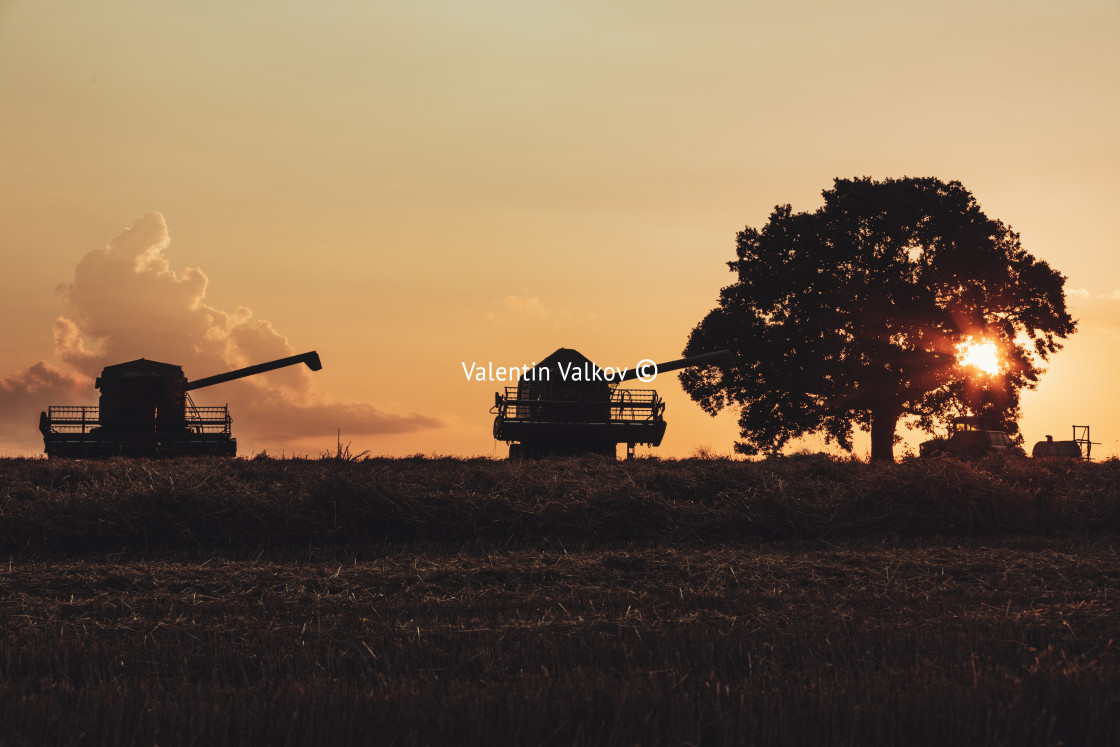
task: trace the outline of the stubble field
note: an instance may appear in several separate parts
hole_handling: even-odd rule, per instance
[[[557,460],[522,464],[476,460],[0,461],[0,622],[0,738],[3,744],[768,744],[1114,744],[1120,742],[1120,669],[1117,654],[1120,513],[1119,464],[906,462],[889,468],[816,457],[761,462]]]

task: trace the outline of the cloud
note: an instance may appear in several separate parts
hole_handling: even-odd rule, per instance
[[[536,297],[531,297],[510,295],[503,299],[501,306],[505,309],[517,311],[535,315],[544,315],[546,311],[544,306],[540,299]]]
[[[73,280],[58,287],[66,309],[53,325],[55,355],[70,371],[43,361],[0,381],[0,436],[18,429],[34,429],[38,413],[48,405],[92,403],[97,396],[90,383],[103,367],[141,357],[181,365],[188,378],[198,378],[291,355],[297,352],[269,321],[255,318],[251,309],[240,305],[230,313],[206,304],[207,277],[199,267],[174,270],[166,254],[172,240],[163,215],[152,211],[111,239],[106,247],[89,252],[77,263]],[[416,413],[394,414],[369,403],[337,401],[317,389],[313,374],[303,366],[295,366],[221,385],[220,401],[228,402],[235,417],[235,435],[250,434],[257,440],[271,443],[335,433],[338,427],[353,435],[397,434],[442,426],[438,419]],[[193,393],[200,405],[209,400],[207,388]]]
[[[250,310],[240,308],[233,316],[204,304],[208,278],[197,266],[176,273],[164,253],[170,244],[170,236],[163,215],[153,211],[111,239],[105,248],[88,252],[77,264],[73,281],[59,287],[67,309],[54,325],[56,355],[64,362],[92,377],[104,366],[141,357],[183,364],[189,376],[200,370],[220,370],[239,353],[232,339],[236,326],[252,323]]]
[[[412,432],[424,428],[438,428],[444,424],[438,419],[416,413],[396,414],[386,412],[369,403],[324,401],[304,405],[281,401],[277,402],[267,396],[248,401],[244,412],[239,411],[233,414],[253,425],[244,433],[261,438],[260,423],[271,423],[269,436],[275,439],[288,440],[320,436],[334,436],[338,430],[345,434],[399,434]],[[269,416],[273,407],[283,407],[283,418],[278,420]],[[371,424],[375,424],[376,430],[370,431]]]
[[[548,321],[557,326],[572,315],[568,309],[553,309],[546,307],[539,297],[526,294],[520,295],[507,295],[498,302],[491,304],[490,309],[484,312],[484,318],[491,323],[501,327],[509,327],[524,323],[539,324],[543,321]]]
[[[43,360],[0,380],[0,440],[7,444],[22,445],[25,441],[38,435],[37,426],[39,413],[50,405],[63,401],[74,401],[92,386],[92,381],[85,377],[68,373]]]

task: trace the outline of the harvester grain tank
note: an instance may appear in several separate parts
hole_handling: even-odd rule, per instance
[[[318,353],[310,352],[251,366],[192,381],[187,380],[181,366],[141,359],[105,367],[94,385],[100,392],[98,406],[51,406],[41,414],[39,426],[48,456],[86,457],[127,456],[169,456],[192,455],[230,456],[236,455],[236,440],[232,437],[231,420],[227,406],[196,407],[189,395],[191,391],[301,363],[316,372],[322,368]]]
[[[617,444],[625,443],[631,456],[637,444],[660,445],[667,425],[664,419],[665,403],[654,389],[624,389],[618,385],[636,378],[648,379],[655,375],[693,366],[731,363],[731,353],[725,350],[619,372],[609,369],[605,371],[574,349],[560,348],[523,374],[516,385],[495,394],[494,438],[510,443],[510,458],[556,455],[600,454],[615,457]]]

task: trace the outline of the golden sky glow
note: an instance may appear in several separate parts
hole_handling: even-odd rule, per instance
[[[325,369],[291,389],[291,401],[323,416],[304,438],[263,426],[252,392],[210,390],[216,404],[229,402],[242,450],[316,454],[334,448],[336,427],[355,449],[381,454],[505,454],[491,436],[493,386],[465,380],[461,363],[530,364],[562,346],[576,348],[603,366],[677,358],[689,334],[729,282],[736,230],[762,225],[776,203],[814,210],[835,176],[932,176],[963,181],[988,213],[1019,231],[1025,248],[1069,276],[1070,306],[1082,323],[1036,391],[1023,394],[1023,428],[1028,444],[1075,422],[1091,422],[1103,455],[1120,451],[1120,406],[1111,395],[1120,327],[1120,260],[1113,217],[1120,200],[1120,6],[1114,0],[949,2],[773,3],[555,0],[248,2],[6,0],[0,4],[0,228],[0,320],[0,456],[41,450],[34,412],[48,404],[93,403],[92,386],[56,401],[82,353],[153,358],[202,367],[287,347],[321,352]],[[656,382],[668,403],[664,456],[686,456],[699,447],[727,453],[736,434],[734,414],[711,419],[684,395],[673,374]],[[105,275],[78,276],[79,268],[120,267],[98,252],[137,221],[158,237],[158,214],[168,237],[137,278],[130,299],[114,298]]]

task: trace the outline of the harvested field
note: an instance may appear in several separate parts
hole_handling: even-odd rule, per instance
[[[407,460],[324,462],[6,462],[0,531],[9,560],[0,569],[0,719],[2,744],[689,744],[1095,745],[1120,743],[1120,673],[1116,637],[1120,615],[1120,535],[1107,522],[1116,510],[1103,488],[1115,465],[960,467],[914,463],[887,468],[826,460],[780,460],[774,463],[557,461],[529,468],[505,463]],[[1067,506],[1065,524],[1044,525]],[[1016,517],[1012,500],[1028,503]]]
[[[887,466],[817,457],[798,457],[750,463],[730,460],[622,461],[591,457],[519,463],[484,459],[256,460],[215,459],[74,461],[0,460],[0,557],[86,557],[102,554],[217,553],[227,557],[289,556],[298,551],[346,552],[369,545],[430,543],[444,547],[595,547],[621,543],[750,542],[899,537],[1048,535],[1058,532],[1092,534],[1120,532],[1120,460],[1097,463],[1034,460],[992,461],[972,466],[949,460],[914,460]]]

